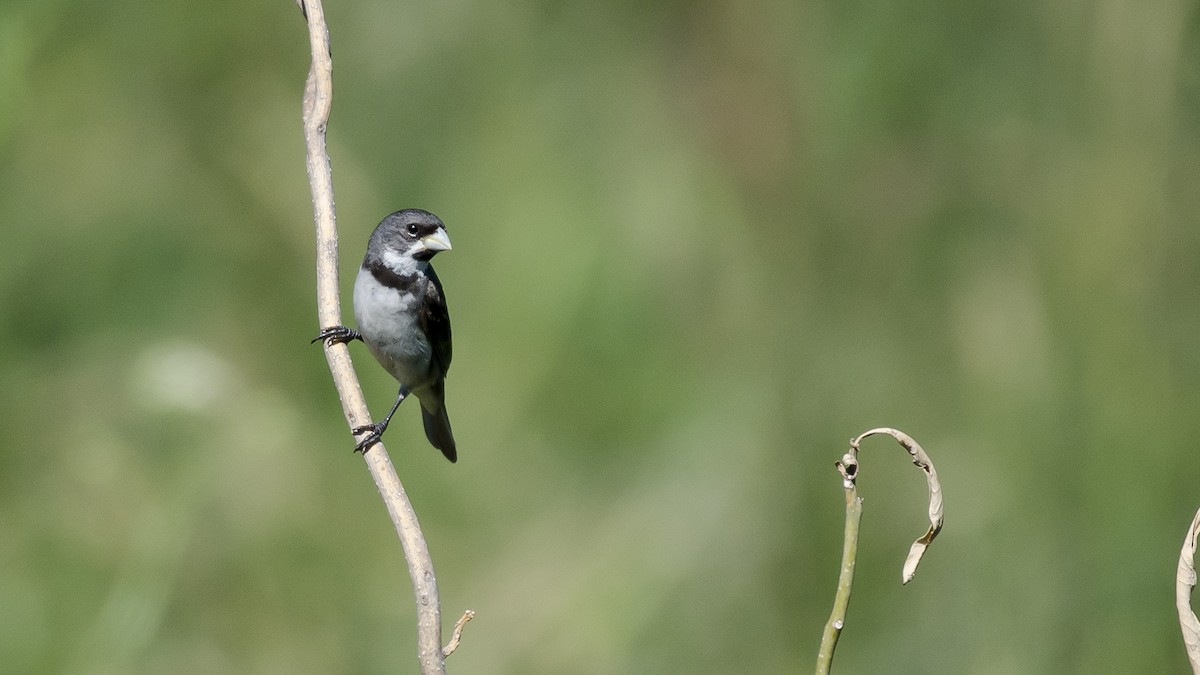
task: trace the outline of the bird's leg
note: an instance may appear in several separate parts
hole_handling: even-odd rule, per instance
[[[310,345],[319,341],[324,341],[327,347],[337,343],[347,343],[354,340],[362,340],[361,334],[356,331],[345,326],[338,325],[322,329],[316,337],[310,341]]]
[[[396,401],[387,415],[382,422],[352,428],[352,434],[356,435],[369,432],[367,436],[360,440],[355,447],[355,452],[366,452],[371,446],[380,441],[383,434],[400,405],[409,393],[409,388],[401,386]]]

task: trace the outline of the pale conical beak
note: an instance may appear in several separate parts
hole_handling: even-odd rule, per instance
[[[447,233],[444,228],[439,227],[435,232],[424,237],[420,241],[425,250],[434,252],[443,251],[447,251],[452,249],[451,243]]]

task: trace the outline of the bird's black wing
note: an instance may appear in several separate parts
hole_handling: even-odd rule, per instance
[[[443,374],[448,371],[452,358],[452,349],[451,326],[448,308],[442,286],[433,268],[429,266],[428,273],[429,280],[420,318],[420,325],[432,347],[433,357]]]

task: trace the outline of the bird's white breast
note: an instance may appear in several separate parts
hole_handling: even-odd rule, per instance
[[[422,291],[421,295],[413,291],[403,291],[383,285],[368,270],[360,268],[354,288],[353,298],[354,310],[358,330],[368,348],[381,365],[401,383],[415,391],[429,385],[431,379],[432,349],[418,323],[425,285],[419,282],[414,286]]]

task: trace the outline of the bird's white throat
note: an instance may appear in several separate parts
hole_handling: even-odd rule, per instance
[[[415,274],[427,263],[423,263],[411,255],[404,253],[397,252],[391,249],[385,249],[381,255],[380,259],[386,267],[401,276],[410,276]]]

